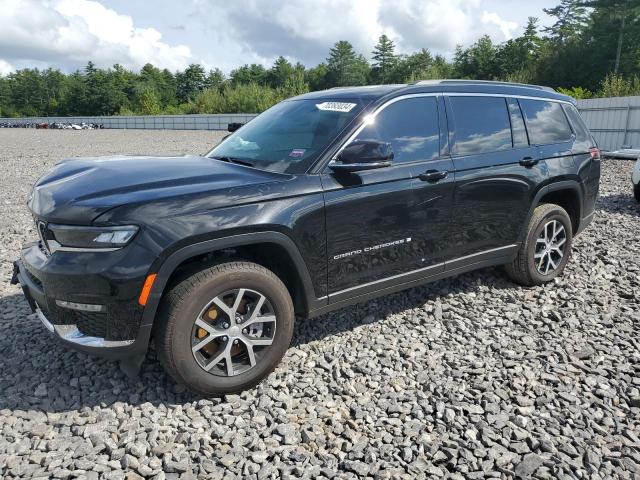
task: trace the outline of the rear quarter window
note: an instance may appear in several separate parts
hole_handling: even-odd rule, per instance
[[[530,140],[532,144],[541,145],[558,143],[570,141],[572,137],[572,131],[560,103],[551,101],[520,99],[520,105],[525,118],[526,125]]]
[[[566,114],[569,119],[575,134],[576,134],[576,139],[580,142],[592,142],[591,136],[588,130],[577,109],[572,105],[563,105]]]

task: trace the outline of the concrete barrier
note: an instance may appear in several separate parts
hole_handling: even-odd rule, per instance
[[[147,116],[87,116],[65,117],[33,117],[11,118],[0,118],[0,124],[7,123],[11,124],[32,123],[74,123],[78,124],[85,123],[103,124],[104,128],[115,129],[158,129],[181,130],[226,130],[229,123],[246,123],[254,118],[257,114],[199,114],[197,115],[169,115]]]

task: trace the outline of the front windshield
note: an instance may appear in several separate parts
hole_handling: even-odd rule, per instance
[[[250,165],[258,168],[280,173],[304,173],[324,150],[364,107],[360,99],[342,99],[336,100],[324,99],[287,100],[277,104],[254,119],[226,139],[206,155],[213,158]]]

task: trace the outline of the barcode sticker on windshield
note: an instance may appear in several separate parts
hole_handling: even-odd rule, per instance
[[[356,105],[355,103],[335,102],[325,102],[315,105],[320,110],[327,111],[348,112],[352,110]]]

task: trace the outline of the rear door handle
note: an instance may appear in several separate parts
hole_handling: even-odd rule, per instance
[[[447,177],[448,173],[447,171],[431,170],[427,170],[427,171],[419,175],[419,179],[423,181],[433,182],[437,182]]]
[[[519,161],[520,165],[524,166],[528,168],[532,167],[538,163],[539,163],[539,159],[527,156],[523,158]]]

